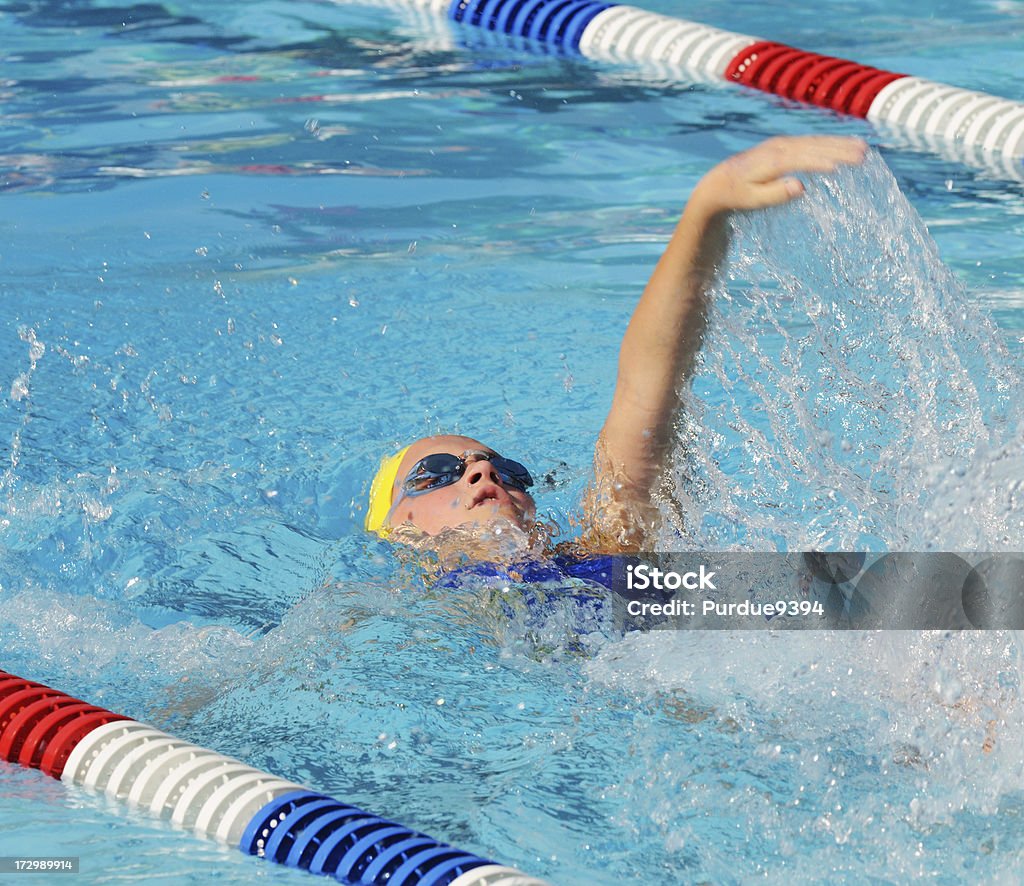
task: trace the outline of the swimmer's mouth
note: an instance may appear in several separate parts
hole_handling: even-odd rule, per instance
[[[470,505],[470,510],[487,501],[495,501],[502,503],[511,501],[510,497],[504,489],[495,485],[489,485],[475,494]]]

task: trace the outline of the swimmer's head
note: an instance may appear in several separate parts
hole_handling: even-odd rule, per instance
[[[428,535],[437,535],[445,529],[480,527],[504,519],[525,531],[532,527],[536,513],[534,501],[525,489],[533,482],[520,464],[503,458],[478,440],[462,436],[441,435],[421,439],[383,460],[371,487],[366,528],[385,537],[397,526],[410,525]]]

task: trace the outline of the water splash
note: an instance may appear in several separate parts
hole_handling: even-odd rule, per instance
[[[701,371],[688,395],[677,460],[678,497],[687,515],[686,544],[698,548],[1019,550],[1024,540],[1021,506],[1024,496],[1024,411],[1018,397],[1023,374],[1003,344],[1001,331],[977,308],[939,256],[936,245],[879,156],[873,153],[862,166],[811,180],[804,198],[781,209],[751,214],[738,220],[727,277],[718,287]],[[679,547],[679,538],[664,538],[665,547]]]
[[[225,624],[195,625],[182,621],[155,630],[125,611],[121,604],[44,588],[27,581],[20,588],[5,590],[0,614],[0,633],[4,638],[4,665],[14,671],[30,672],[45,680],[73,691],[78,684],[88,687],[89,698],[100,699],[109,691],[121,697],[126,678],[139,687],[146,709],[131,712],[136,716],[155,716],[163,722],[175,713],[188,695],[214,692],[219,683],[243,673],[251,664],[248,657],[254,645],[251,639]]]
[[[43,342],[38,340],[35,330],[27,326],[21,326],[18,330],[19,338],[28,345],[28,355],[29,365],[26,371],[20,373],[12,380],[9,394],[10,402],[27,404],[30,398],[30,385],[32,376],[35,372],[39,361],[45,353],[46,348]],[[11,487],[20,460],[22,445],[22,433],[29,420],[29,413],[26,408],[20,425],[13,433],[10,444],[9,464],[0,478],[0,493]]]
[[[687,518],[684,543],[699,548],[1020,550],[1024,412],[1018,400],[1022,373],[1002,343],[1001,332],[972,304],[877,154],[862,166],[810,182],[804,200],[739,220],[727,279],[718,288],[702,369],[687,397],[688,414],[680,426],[677,494]],[[1015,632],[660,632],[632,635],[604,647],[585,669],[595,687],[619,689],[648,707],[631,732],[636,765],[617,787],[639,841],[663,840],[676,857],[698,867],[705,880],[763,877],[769,869],[791,881],[813,880],[842,853],[860,878],[944,877],[951,870],[1020,878],[1012,855],[1024,781],[1024,755],[1014,737],[1024,725],[1024,642]],[[709,847],[708,826],[720,831],[722,851]],[[953,827],[962,853],[948,848]],[[682,541],[665,533],[667,549]]]

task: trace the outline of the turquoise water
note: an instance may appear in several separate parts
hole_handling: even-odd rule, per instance
[[[1021,876],[1021,641],[1016,635],[633,634],[623,639],[555,615],[539,628],[505,612],[476,587],[441,594],[360,529],[367,481],[381,453],[430,430],[472,433],[528,463],[544,481],[539,506],[565,527],[585,481],[594,437],[609,404],[617,344],[636,298],[694,181],[725,154],[782,131],[866,134],[881,152],[863,171],[814,190],[801,207],[745,222],[694,391],[696,423],[677,469],[688,534],[664,538],[667,547],[1021,549],[1024,188],[871,132],[868,125],[741,91],[670,84],[640,73],[532,52],[379,9],[322,3],[21,4],[0,7],[0,449],[0,665],[561,884],[644,882],[1019,880]],[[1023,13],[1016,3],[774,5],[739,2],[650,8],[1019,100]],[[36,774],[0,764],[0,853],[81,855],[81,882],[308,880],[191,837]]]

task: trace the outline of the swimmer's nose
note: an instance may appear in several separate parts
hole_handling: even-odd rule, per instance
[[[492,465],[484,456],[468,465],[465,474],[465,480],[470,485],[476,485],[482,481],[489,482],[499,485],[503,485],[500,477]]]

